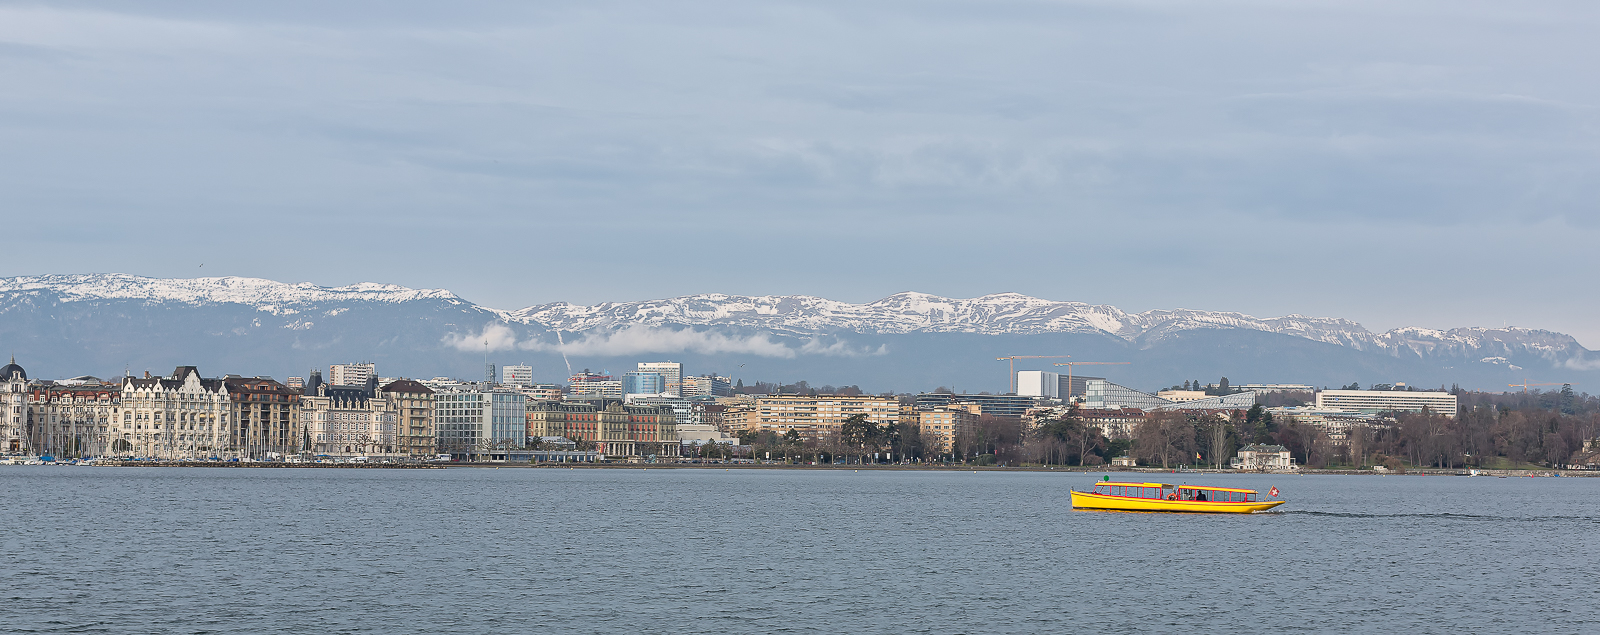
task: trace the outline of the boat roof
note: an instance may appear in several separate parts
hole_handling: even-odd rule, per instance
[[[1170,488],[1178,487],[1183,489],[1245,493],[1259,493],[1257,490],[1207,486],[1189,485],[1175,486],[1171,484],[1144,482],[1118,482],[1102,481],[1095,484],[1108,486]]]
[[[1249,489],[1233,488],[1206,486],[1201,486],[1181,485],[1180,489],[1202,490],[1211,491],[1217,491],[1241,493],[1260,493],[1255,490]]]

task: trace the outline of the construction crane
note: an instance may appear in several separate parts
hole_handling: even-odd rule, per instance
[[[1523,384],[1508,384],[1508,387],[1519,387],[1523,388],[1523,393],[1527,395],[1529,387],[1544,386],[1560,386],[1577,385],[1576,383],[1570,382],[1556,382],[1552,383],[1548,382],[1544,383],[1530,383],[1526,378]]]
[[[1089,362],[1072,362],[1054,363],[1055,366],[1068,366],[1068,393],[1063,401],[1070,403],[1071,392],[1073,384],[1072,380],[1073,376],[1072,366],[1077,365],[1128,365],[1132,362]]]
[[[1060,355],[1058,356],[1016,356],[998,357],[996,361],[1008,361],[1010,370],[1009,381],[1008,385],[1010,386],[1009,394],[1016,394],[1016,377],[1015,373],[1014,360],[1019,359],[1044,359],[1067,358],[1072,357],[1069,355]]]

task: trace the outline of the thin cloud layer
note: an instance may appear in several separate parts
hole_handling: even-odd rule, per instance
[[[646,354],[688,353],[706,355],[750,355],[772,358],[791,359],[798,356],[863,357],[888,354],[887,344],[874,348],[852,346],[839,338],[807,338],[796,348],[763,334],[731,335],[713,331],[637,326],[611,331],[585,333],[563,343],[554,343],[531,337],[520,339],[513,329],[502,323],[489,323],[476,333],[451,333],[442,339],[443,345],[465,352],[497,352],[516,351],[557,352],[570,355],[613,357]]]

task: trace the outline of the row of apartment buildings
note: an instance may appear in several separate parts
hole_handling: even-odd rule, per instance
[[[676,417],[669,409],[652,406],[628,406],[614,400],[565,404],[566,411],[573,413],[571,426],[550,427],[543,403],[517,389],[498,385],[377,378],[376,372],[347,374],[336,365],[330,375],[364,382],[356,386],[326,383],[313,371],[308,379],[284,384],[267,377],[203,377],[195,366],[179,366],[168,376],[125,377],[111,382],[87,376],[59,381],[29,380],[25,370],[14,362],[0,368],[0,392],[6,411],[0,422],[0,453],[63,457],[130,456],[164,459],[269,459],[302,455],[383,458],[430,458],[442,453],[465,459],[485,459],[512,448],[525,448],[530,438],[555,435],[582,441],[605,457],[679,456]]]

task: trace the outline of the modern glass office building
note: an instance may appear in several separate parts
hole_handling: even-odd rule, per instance
[[[1169,405],[1173,402],[1130,388],[1112,383],[1104,379],[1094,378],[1085,378],[1083,406],[1087,408],[1101,409],[1135,408],[1150,410]]]
[[[665,379],[662,374],[654,372],[628,372],[623,374],[622,381],[624,395],[657,395],[667,392]]]
[[[637,371],[643,373],[655,373],[660,375],[664,382],[663,389],[656,392],[664,392],[676,396],[682,396],[681,388],[683,373],[683,364],[676,362],[639,362],[637,366]]]

